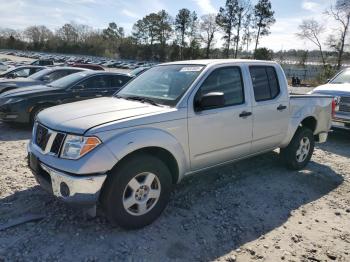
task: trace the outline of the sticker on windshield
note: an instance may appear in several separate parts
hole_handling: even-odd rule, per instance
[[[179,71],[182,72],[197,72],[202,70],[203,66],[193,66],[191,67],[184,67]]]

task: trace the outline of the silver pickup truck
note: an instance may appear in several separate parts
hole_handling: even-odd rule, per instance
[[[326,95],[334,97],[335,111],[333,115],[333,119],[332,126],[338,128],[350,130],[350,68],[347,68],[337,73],[330,81],[324,85],[317,87],[310,93],[315,95],[317,94]]]
[[[280,148],[281,156],[288,168],[297,170],[303,168],[309,161],[312,155],[315,142],[325,142],[331,125],[332,98],[324,96],[289,96],[286,77],[280,66],[273,62],[242,60],[197,60],[162,64],[150,69],[133,80],[112,97],[94,99],[53,107],[40,112],[33,129],[33,137],[28,146],[29,158],[29,165],[40,185],[59,198],[67,202],[94,207],[100,202],[109,220],[127,228],[137,228],[149,224],[159,216],[168,202],[173,185],[180,182],[185,176],[207,169]]]

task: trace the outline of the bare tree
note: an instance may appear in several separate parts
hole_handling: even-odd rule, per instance
[[[321,41],[320,43],[320,38],[322,34],[325,30],[325,27],[319,23],[314,19],[305,19],[307,20],[303,20],[301,25],[299,25],[299,31],[296,35],[300,38],[303,39],[307,39],[313,43],[317,46],[320,52],[322,61],[324,68],[326,67],[326,63],[323,51]]]
[[[79,37],[78,33],[76,29],[72,24],[69,23],[64,25],[59,29],[58,29],[56,33],[59,38],[63,41],[70,44],[75,43],[77,43]]]
[[[326,14],[333,17],[340,25],[339,31],[340,35],[338,41],[333,44],[336,48],[334,48],[338,51],[337,66],[338,71],[341,68],[345,45],[346,38],[349,30],[350,20],[350,1],[348,0],[337,0],[335,6],[330,6],[330,10],[326,11]],[[335,41],[334,37],[333,38]]]
[[[206,51],[206,58],[209,58],[211,48],[214,43],[215,39],[215,34],[218,29],[218,26],[216,22],[216,15],[214,14],[206,14],[208,15],[203,15],[201,18],[200,28],[201,34],[201,40],[204,42]]]
[[[243,28],[242,45],[242,50],[245,46],[247,53],[249,50],[249,46],[254,36],[253,37],[252,24],[253,20],[252,19],[252,15],[253,14],[249,13],[244,17],[243,24]]]
[[[27,28],[26,28],[23,33],[25,37],[29,40],[29,42],[33,43],[34,48],[37,48],[44,45],[44,43],[50,39],[53,35],[53,33],[47,27],[43,26],[31,26]]]

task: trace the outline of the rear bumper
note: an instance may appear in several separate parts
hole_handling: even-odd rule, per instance
[[[350,115],[348,114],[344,114],[336,113],[335,117],[333,117],[332,122],[332,127],[335,128],[339,128],[343,129],[350,130]]]
[[[51,168],[43,163],[33,154],[29,151],[28,156],[28,164],[38,183],[47,191],[65,202],[81,206],[91,206],[97,203],[102,186],[107,176],[106,174],[77,176],[73,175]]]

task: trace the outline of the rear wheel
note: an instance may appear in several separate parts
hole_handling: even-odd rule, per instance
[[[126,160],[111,173],[104,186],[101,197],[101,201],[107,216],[110,221],[119,225],[125,228],[141,228],[151,223],[158,218],[168,203],[172,187],[172,180],[170,171],[162,161],[152,156],[146,155],[138,155]]]
[[[305,167],[310,160],[312,156],[314,148],[314,139],[313,132],[309,129],[304,127],[300,127],[296,132],[293,138],[290,143],[286,148],[282,148],[280,152],[283,160],[288,168],[294,170],[299,170]]]

